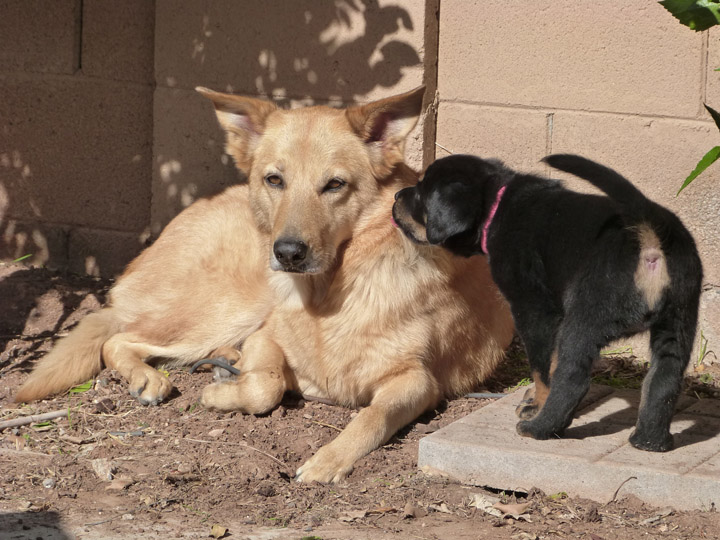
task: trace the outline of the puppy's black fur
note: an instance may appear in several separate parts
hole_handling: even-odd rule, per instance
[[[469,256],[481,253],[483,229],[502,186],[506,187],[487,229],[487,248],[492,275],[511,307],[519,334],[524,342],[535,380],[534,395],[529,393],[517,411],[521,419],[516,428],[520,434],[543,440],[559,434],[571,423],[574,411],[589,387],[591,366],[602,348],[613,340],[649,329],[652,353],[651,366],[643,385],[637,425],[629,440],[634,447],[652,451],[671,450],[673,441],[669,428],[695,335],[702,276],[701,263],[692,237],[675,214],[648,199],[626,179],[609,168],[575,155],[550,155],[543,160],[554,168],[582,177],[603,191],[608,197],[576,193],[563,188],[559,182],[512,171],[498,161],[457,155],[434,161],[418,185],[398,192],[392,216],[404,232],[415,241],[441,245],[459,255]]]

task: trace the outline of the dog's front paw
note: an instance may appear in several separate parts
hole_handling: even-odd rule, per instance
[[[666,452],[672,450],[674,446],[673,436],[669,433],[646,434],[640,433],[636,428],[629,438],[630,444],[637,449],[654,452]]]
[[[546,440],[555,437],[560,434],[556,432],[559,430],[551,430],[538,426],[537,422],[530,420],[522,420],[516,426],[516,430],[519,435],[532,438],[539,440]]]
[[[353,463],[348,461],[347,457],[336,453],[331,447],[325,446],[320,449],[316,454],[302,465],[296,472],[295,478],[297,482],[310,483],[314,481],[325,483],[336,483],[346,478],[353,471]]]
[[[166,398],[172,390],[172,385],[167,377],[159,371],[148,366],[143,366],[144,369],[134,371],[129,381],[129,393],[143,405],[157,405]]]

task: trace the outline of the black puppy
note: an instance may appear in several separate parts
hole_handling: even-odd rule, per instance
[[[484,160],[471,156],[456,155],[433,162],[418,185],[398,191],[392,217],[407,236],[418,242],[438,244],[461,256],[487,253],[493,277],[510,304],[518,331],[525,345],[535,384],[516,411],[521,420],[516,427],[519,434],[543,440],[560,434],[571,423],[575,409],[589,388],[592,363],[610,341],[649,329],[652,353],[651,366],[644,383],[637,423],[629,441],[637,448],[653,451],[669,451],[674,443],[669,428],[695,335],[702,276],[701,263],[692,237],[675,214],[648,199],[618,172],[575,155],[550,155],[543,160],[553,167],[585,179],[609,196],[580,194],[566,189],[557,181],[514,172],[497,160]]]

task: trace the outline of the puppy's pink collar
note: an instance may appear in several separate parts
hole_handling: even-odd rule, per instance
[[[482,233],[481,246],[482,252],[486,254],[488,253],[487,246],[487,239],[489,228],[494,217],[502,197],[504,193],[507,186],[504,186],[498,190],[495,200],[491,208],[488,216],[482,228]]]

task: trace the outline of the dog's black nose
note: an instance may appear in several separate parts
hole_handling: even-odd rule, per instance
[[[292,239],[278,239],[273,246],[273,252],[278,262],[284,266],[289,267],[298,265],[304,261],[308,252],[308,247],[303,241]]]

